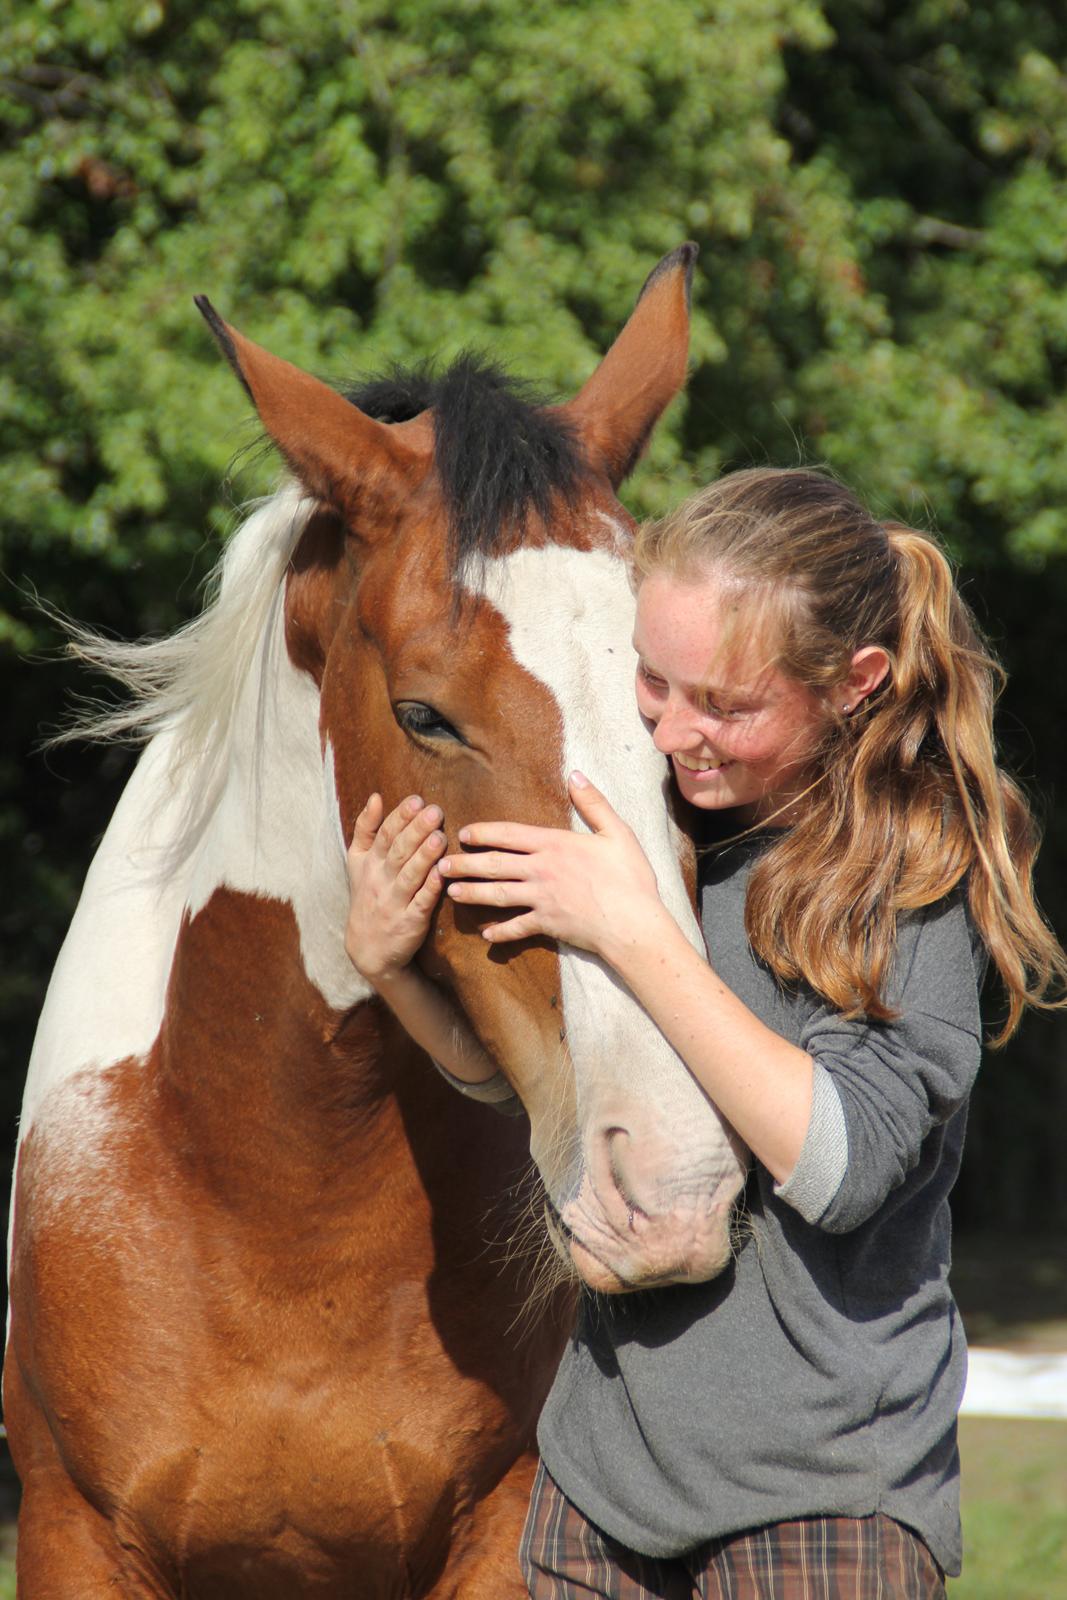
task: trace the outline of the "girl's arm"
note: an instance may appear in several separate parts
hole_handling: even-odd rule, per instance
[[[425,937],[443,886],[436,864],[446,844],[438,828],[443,816],[437,806],[424,806],[419,796],[410,796],[385,819],[382,798],[373,793],[357,819],[348,856],[350,901],[344,948],[355,966],[391,1009],[407,1033],[451,1075],[469,1084],[484,1084],[499,1071],[446,995],[410,963]]]
[[[466,1024],[461,1014],[440,988],[411,965],[379,978],[375,988],[411,1038],[426,1051],[444,1071],[464,1084],[482,1085],[499,1076],[499,1069]]]
[[[507,921],[490,924],[482,934],[489,940],[508,940],[543,934],[591,951],[613,967],[647,1011],[717,1107],[780,1184],[792,1174],[803,1146],[812,1112],[813,1059],[762,1023],[732,992],[691,945],[659,897],[654,874],[635,837],[597,790],[577,773],[569,785],[572,801],[590,834],[498,823],[474,824],[459,831],[461,843],[491,847],[476,855],[442,859],[437,866],[442,877],[468,880],[450,883],[448,895],[464,903],[528,908]]]

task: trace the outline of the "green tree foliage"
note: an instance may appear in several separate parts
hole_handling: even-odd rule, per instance
[[[0,662],[16,745],[0,765],[0,832],[13,864],[1,921],[14,953],[0,982],[0,1015],[16,1093],[35,1009],[86,860],[128,765],[122,753],[93,751],[19,760],[57,712],[71,675],[27,660],[56,643],[56,631],[20,592],[29,587],[81,618],[129,634],[167,629],[189,613],[239,497],[269,483],[270,464],[250,462],[232,488],[229,463],[255,436],[245,402],[190,304],[197,290],[258,341],[328,378],[481,344],[561,396],[575,390],[619,325],[652,262],[686,236],[700,242],[690,391],[660,431],[628,494],[636,512],[657,511],[729,463],[827,460],[886,513],[939,526],[974,575],[974,596],[1008,653],[1018,688],[1005,736],[1013,760],[1051,784],[1063,769],[1048,671],[1051,634],[1067,590],[1067,271],[1067,20],[1023,0],[454,0],[243,0],[215,9],[179,0],[14,0],[0,26],[0,509],[5,587],[0,596]],[[992,1072],[986,1142],[1003,1096],[1039,1141],[1064,1076],[1047,1061],[1060,1034],[1046,1026]],[[1031,1151],[1001,1164],[993,1195],[976,1180],[964,1197],[976,1213],[1015,1203],[1014,1221],[1040,1203]]]

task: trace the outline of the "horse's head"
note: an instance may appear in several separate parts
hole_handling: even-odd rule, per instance
[[[289,655],[320,685],[323,758],[332,770],[344,838],[372,787],[392,806],[413,791],[442,806],[450,851],[463,822],[492,818],[574,828],[564,777],[577,766],[589,775],[636,831],[657,873],[663,899],[702,949],[691,905],[692,853],[669,819],[666,767],[643,727],[633,698],[632,597],[624,553],[631,523],[614,494],[685,375],[693,246],[683,246],[656,268],[622,334],[576,398],[562,408],[538,406],[492,367],[464,358],[441,376],[407,375],[365,386],[357,404],[241,337],[201,304],[219,342],[292,470],[316,503],[294,558],[285,604]],[[588,1283],[606,1291],[715,1275],[727,1261],[729,1216],[743,1173],[742,1154],[702,1091],[627,990],[594,957],[541,939],[497,948],[476,936],[486,913],[443,902],[419,961],[428,973],[452,990],[482,1041],[516,1088],[531,1118],[531,1146],[550,1198],[554,1238]]]

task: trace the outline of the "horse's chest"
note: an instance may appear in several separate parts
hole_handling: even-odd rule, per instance
[[[111,1485],[132,1523],[144,1530],[152,1546],[171,1554],[192,1594],[217,1582],[238,1597],[245,1572],[256,1574],[250,1595],[267,1596],[266,1576],[275,1572],[285,1599],[312,1576],[348,1597],[353,1569],[365,1573],[367,1595],[390,1596],[398,1574],[418,1572],[448,1550],[457,1516],[489,1490],[516,1450],[514,1419],[489,1387],[458,1372],[437,1337],[421,1283],[396,1283],[375,1304],[358,1307],[335,1288],[330,1312],[320,1303],[244,1312],[231,1326],[225,1306],[214,1305],[195,1317],[130,1330],[139,1366],[148,1364],[152,1343],[169,1357],[154,1383],[142,1382],[136,1399],[137,1429],[129,1429],[128,1398],[117,1388],[108,1405],[85,1423],[94,1435],[95,1479]]]
[[[378,1596],[408,1593],[408,1579],[425,1571],[447,1551],[460,1502],[470,1497],[469,1468],[441,1434],[440,1421],[379,1393],[371,1409],[367,1392],[335,1385],[313,1393],[291,1392],[283,1382],[269,1393],[260,1386],[235,1391],[231,1428],[215,1416],[197,1438],[160,1446],[153,1484],[140,1505],[129,1508],[155,1542],[179,1556],[182,1579],[192,1593],[212,1582],[225,1583],[240,1595],[242,1580],[256,1578],[249,1592],[259,1596],[314,1581],[347,1596],[358,1573],[361,1592]]]
[[[200,1370],[191,1367],[157,1390],[158,1405],[142,1390],[139,1407],[143,1427],[132,1437],[125,1424],[98,1437],[94,1477],[108,1483],[128,1528],[163,1560],[178,1593],[232,1595],[235,1600],[288,1600],[295,1593],[313,1592],[331,1600],[358,1593],[378,1600],[427,1592],[426,1575],[445,1562],[471,1506],[487,1493],[515,1454],[514,1422],[491,1391],[451,1370],[440,1354],[412,1339],[403,1360],[369,1329],[362,1351],[344,1341],[301,1353],[293,1321],[279,1326],[276,1350],[255,1356],[247,1349],[226,1361],[206,1355]]]
[[[424,1575],[443,1561],[471,1505],[488,1493],[526,1442],[529,1419],[472,1372],[488,1372],[485,1306],[494,1289],[477,1276],[494,1270],[478,1261],[444,1302],[439,1287],[431,1307],[432,1253],[411,1226],[380,1230],[364,1241],[344,1218],[296,1219],[279,1235],[230,1225],[215,1212],[175,1207],[180,1186],[158,1181],[167,1156],[160,1146],[135,1185],[115,1152],[101,1148],[111,1185],[75,1183],[31,1138],[24,1153],[21,1181],[23,1236],[15,1270],[19,1304],[34,1299],[36,1335],[15,1318],[20,1361],[60,1421],[64,1454],[79,1481],[94,1486],[133,1546],[146,1549],[178,1592],[287,1599],[297,1592],[385,1597],[425,1592]]]

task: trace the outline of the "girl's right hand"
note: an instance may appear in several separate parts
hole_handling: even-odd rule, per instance
[[[436,805],[425,806],[419,796],[409,796],[383,820],[384,806],[380,794],[372,794],[356,821],[347,860],[351,896],[344,946],[356,969],[377,989],[409,965],[425,938],[433,911],[444,886],[435,864],[446,848],[445,835],[438,830],[443,815]]]

